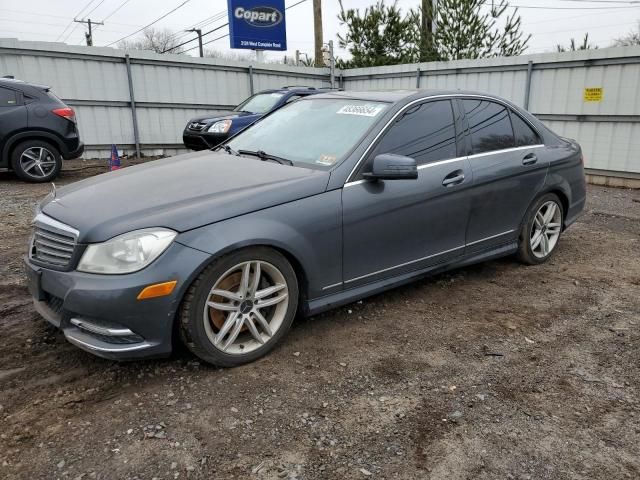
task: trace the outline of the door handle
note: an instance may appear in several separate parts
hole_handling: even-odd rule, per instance
[[[522,163],[524,165],[531,165],[536,163],[538,159],[536,155],[533,153],[529,153],[523,158]]]
[[[441,184],[446,187],[454,186],[463,182],[465,177],[463,172],[460,169],[451,173],[444,178]]]

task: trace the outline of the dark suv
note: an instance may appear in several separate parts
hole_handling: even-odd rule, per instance
[[[313,87],[287,86],[280,89],[265,90],[253,95],[232,110],[213,112],[205,116],[194,118],[189,121],[183,132],[183,142],[187,148],[195,150],[202,150],[214,147],[250,125],[262,117],[286,104],[303,97],[321,92],[322,91]]]
[[[76,123],[74,110],[66,105],[50,91],[50,87],[32,84],[8,78],[0,78],[0,168],[11,168],[21,179],[32,182],[48,182],[57,176],[62,166],[62,158],[69,159],[78,157],[82,154],[84,146],[80,139]]]

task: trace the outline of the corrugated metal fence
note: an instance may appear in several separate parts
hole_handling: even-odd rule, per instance
[[[169,154],[185,151],[182,141],[182,130],[190,118],[217,110],[233,108],[254,91],[291,85],[305,85],[326,88],[329,84],[329,69],[292,67],[283,65],[260,64],[255,67],[246,63],[215,59],[201,59],[178,55],[164,55],[138,51],[126,52],[109,48],[70,46],[62,44],[39,42],[25,42],[3,38],[0,42],[0,75],[12,75],[19,79],[51,86],[54,92],[76,111],[82,138],[86,145],[85,158],[108,156],[112,142],[129,153],[135,153],[136,131],[143,154]]]
[[[106,156],[111,143],[117,143],[121,149],[135,153],[134,110],[136,115],[139,142],[144,154],[172,154],[182,150],[181,132],[189,118],[219,109],[230,109],[255,91],[287,85],[329,86],[329,69],[308,68],[269,64],[250,65],[244,62],[154,54],[150,52],[125,52],[108,48],[69,46],[61,44],[2,39],[0,43],[0,73],[33,82],[50,85],[59,96],[76,109],[83,139],[87,145],[87,157]],[[578,140],[584,147],[586,166],[596,173],[640,179],[640,47],[619,48],[477,60],[467,60],[344,70],[337,73],[341,86],[348,90],[436,88],[476,90],[500,95],[531,111],[558,133]],[[602,97],[592,96],[590,101],[585,100],[585,88],[601,88]]]

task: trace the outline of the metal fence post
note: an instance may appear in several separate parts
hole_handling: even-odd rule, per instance
[[[252,65],[249,65],[249,77],[250,91],[250,95],[253,95],[254,93],[253,71],[253,69]]]
[[[134,134],[134,139],[136,151],[136,158],[140,158],[141,155],[140,150],[140,145],[138,124],[133,83],[132,78],[130,59],[129,54],[125,54],[125,61],[127,74],[131,108]]]
[[[531,83],[532,75],[533,63],[530,59],[527,66],[527,72],[525,88],[524,101],[524,109],[528,111],[529,105]]]
[[[419,89],[420,87],[420,83],[421,71],[419,66],[418,65],[416,72],[416,88]]]

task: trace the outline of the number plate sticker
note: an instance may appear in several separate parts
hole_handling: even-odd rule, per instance
[[[339,109],[336,113],[339,114],[356,115],[360,116],[373,117],[377,116],[384,108],[384,105],[380,104],[362,104],[358,105],[345,105]]]

